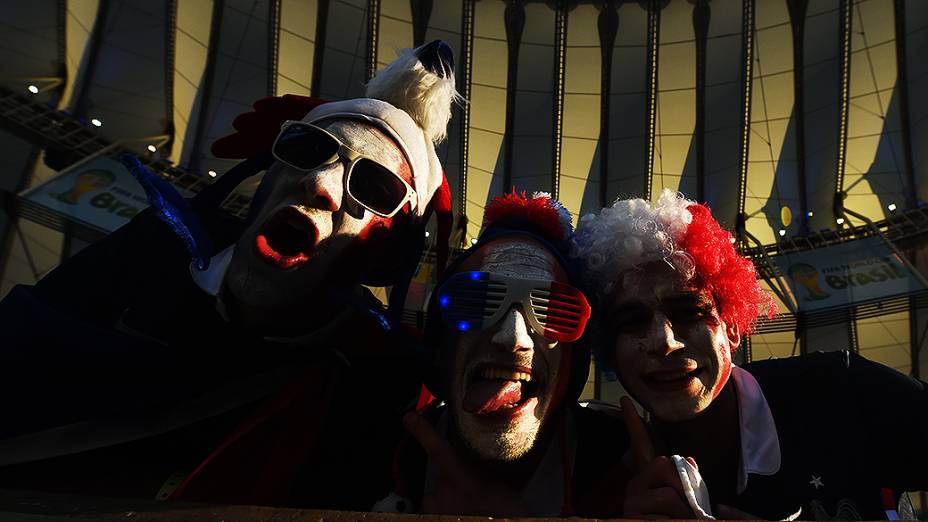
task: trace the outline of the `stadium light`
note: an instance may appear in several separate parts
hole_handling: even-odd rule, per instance
[[[92,118],[94,119],[91,119],[91,124],[97,127],[101,127],[102,125],[102,121],[96,118]]]
[[[208,173],[209,176],[213,178],[214,178],[218,175],[216,171],[212,170],[209,170]]]
[[[845,223],[845,219],[843,217],[839,217],[835,220],[838,225],[842,225]]]
[[[786,230],[784,229],[779,229],[778,234],[782,237],[786,235]]]
[[[37,94],[39,93],[39,89],[36,85],[32,84],[30,84],[27,88],[29,92],[33,94]]]
[[[897,208],[896,204],[894,203],[890,203],[887,208],[888,208],[889,211],[894,212]]]

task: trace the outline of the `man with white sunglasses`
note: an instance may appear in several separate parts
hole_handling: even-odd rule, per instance
[[[568,210],[544,193],[527,198],[514,193],[495,199],[486,209],[484,229],[475,245],[460,256],[441,279],[432,297],[426,329],[427,347],[432,365],[427,375],[427,387],[438,399],[418,413],[408,413],[403,422],[410,435],[397,449],[393,491],[374,506],[375,511],[515,517],[520,516],[619,516],[618,508],[596,501],[597,486],[617,467],[628,441],[620,421],[576,404],[589,372],[590,355],[586,347],[574,344],[582,335],[591,310],[585,296],[571,284],[573,274],[566,259],[572,230]],[[599,500],[620,501],[615,495],[607,495]]]
[[[377,471],[387,469],[404,408],[420,388],[415,355],[377,300],[362,285],[398,287],[391,297],[394,312],[401,312],[405,289],[421,255],[425,222],[433,211],[439,216],[439,253],[449,232],[450,196],[434,146],[444,138],[455,94],[451,51],[443,41],[406,51],[370,82],[366,98],[326,103],[293,95],[262,100],[233,123],[238,132],[213,144],[216,156],[248,158],[188,204],[137,163],[127,161],[150,195],[153,207],[122,229],[79,254],[33,287],[18,286],[0,305],[0,388],[9,399],[0,406],[0,487],[118,496],[341,509],[366,509],[389,480]],[[216,208],[232,188],[267,167],[267,172],[257,191],[246,223],[237,222]]]

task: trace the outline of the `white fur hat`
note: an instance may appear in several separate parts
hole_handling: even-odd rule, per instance
[[[429,204],[445,183],[443,170],[434,146],[445,139],[453,102],[462,99],[456,91],[450,47],[438,40],[418,48],[402,50],[397,59],[377,74],[367,86],[367,97],[326,103],[315,107],[302,120],[313,123],[332,118],[347,118],[365,121],[382,130],[399,144],[412,169],[413,185],[418,195],[414,211],[415,215],[425,217],[431,208]],[[440,197],[450,198],[450,194],[439,194]]]

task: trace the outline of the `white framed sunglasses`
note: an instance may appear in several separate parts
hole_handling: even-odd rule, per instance
[[[390,218],[397,214],[407,202],[416,203],[416,190],[397,173],[371,158],[351,149],[335,136],[324,129],[310,123],[288,120],[282,125],[281,130],[272,147],[272,154],[278,160],[292,168],[307,172],[342,160],[345,164],[347,194],[353,201],[374,214],[386,218]]]

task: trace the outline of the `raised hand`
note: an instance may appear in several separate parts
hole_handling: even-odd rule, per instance
[[[254,103],[252,111],[238,115],[233,122],[234,133],[217,139],[211,146],[211,151],[217,158],[238,159],[249,158],[259,153],[270,149],[280,130],[282,124],[288,120],[300,120],[315,107],[325,102],[321,99],[297,95],[287,94],[286,95],[262,98]]]
[[[479,476],[473,469],[460,459],[457,453],[444,437],[425,419],[417,414],[410,412],[403,419],[404,427],[419,443],[425,451],[431,464],[437,471],[437,479],[430,491],[426,491],[420,512],[434,514],[501,516],[510,517],[527,516],[527,508],[517,494],[504,484]]]
[[[656,519],[671,518],[675,519],[694,518],[694,514],[685,498],[682,482],[673,461],[665,456],[656,456],[650,436],[642,420],[639,416],[631,400],[624,396],[620,401],[623,416],[629,435],[631,448],[635,458],[635,472],[626,489],[626,496],[623,508],[623,518],[633,518]]]

